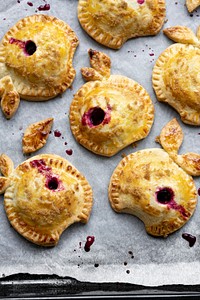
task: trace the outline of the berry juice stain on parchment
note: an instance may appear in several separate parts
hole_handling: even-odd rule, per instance
[[[187,241],[188,241],[190,247],[193,247],[196,242],[196,237],[188,233],[183,233],[182,236],[182,238],[186,240]]]
[[[86,241],[85,244],[84,249],[87,253],[88,252],[90,251],[90,247],[91,247],[95,240],[95,237],[93,236],[88,236]]]
[[[62,137],[60,138],[64,139],[64,136],[62,136],[62,133],[57,129],[53,131],[54,137],[58,138]],[[73,150],[71,149],[67,149],[66,148],[65,153],[70,156],[73,154]],[[65,146],[69,143],[65,141],[64,144]]]

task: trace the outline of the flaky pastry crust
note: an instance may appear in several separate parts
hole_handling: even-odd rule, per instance
[[[163,30],[164,32],[169,38],[179,43],[170,46],[160,55],[154,67],[152,78],[153,85],[158,101],[165,102],[172,106],[180,115],[183,122],[192,125],[200,125],[200,100],[199,102],[200,84],[199,72],[200,66],[200,52],[199,29],[196,37],[191,30],[183,26],[177,26]]]
[[[81,222],[86,223],[89,218],[92,206],[92,190],[89,184],[83,175],[73,166],[66,160],[59,156],[50,154],[43,154],[32,157],[21,164],[12,172],[9,178],[10,182],[8,187],[5,192],[4,199],[4,205],[7,216],[11,224],[23,237],[36,244],[43,246],[53,246],[57,244],[63,231],[74,222]]]
[[[200,154],[196,153],[190,152],[183,154],[178,154],[179,149],[183,141],[183,139],[184,135],[181,127],[176,119],[177,118],[174,118],[165,125],[161,131],[161,132],[159,136],[156,140],[176,163],[186,172],[190,175],[195,176],[200,176]]]
[[[20,97],[27,100],[34,101],[48,100],[64,92],[67,88],[71,86],[75,76],[75,71],[72,65],[72,60],[78,43],[78,39],[73,31],[64,21],[60,20],[55,17],[46,15],[34,15],[23,18],[19,21],[6,33],[1,42],[0,49],[0,78],[10,76],[16,90]]]
[[[186,0],[186,5],[189,12],[191,12],[195,10],[200,4],[200,0]]]
[[[129,0],[79,0],[78,9],[78,18],[83,29],[94,39],[101,44],[111,48],[118,49],[129,39],[140,36],[155,35],[159,32],[164,22],[165,14],[165,0],[143,0],[145,1]]]
[[[82,73],[85,79],[90,81],[83,85],[75,95],[70,107],[70,124],[72,132],[78,142],[86,148],[97,154],[105,156],[112,156],[127,146],[134,142],[145,138],[148,134],[153,123],[154,115],[154,108],[150,97],[144,88],[135,81],[124,76],[116,75],[110,75],[110,60],[106,55],[100,52],[90,49],[89,52],[92,68],[83,68]],[[99,76],[99,80],[95,79]]]
[[[52,118],[48,118],[32,124],[31,124],[27,127],[24,133],[22,140],[22,147],[23,153],[27,154],[30,153],[34,152],[40,149],[45,145],[49,135],[53,122],[54,119]]]
[[[197,193],[193,179],[171,159],[167,152],[161,149],[152,148],[133,153],[125,157],[119,164],[112,175],[109,186],[109,198],[112,208],[117,212],[128,213],[136,216],[143,221],[146,231],[153,236],[167,236],[182,227],[190,218],[193,214],[197,203]]]

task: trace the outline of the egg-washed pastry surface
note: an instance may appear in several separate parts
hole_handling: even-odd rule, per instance
[[[191,12],[195,10],[200,4],[200,0],[186,0],[186,5],[189,12]]]
[[[26,154],[34,152],[40,149],[46,144],[54,119],[52,118],[49,118],[45,119],[29,125],[26,129],[23,136],[22,141],[22,149],[24,154]]]
[[[156,142],[160,143],[160,144],[163,148],[177,164],[189,174],[193,176],[200,176],[200,154],[190,152],[183,154],[179,154],[178,152],[181,145],[183,141],[184,134],[177,120],[174,118],[165,125],[161,131],[160,135],[156,138]]]
[[[4,113],[7,118],[11,118],[18,106],[20,97],[27,100],[33,101],[48,100],[64,92],[73,82],[75,75],[75,71],[72,65],[74,53],[78,44],[78,39],[72,29],[63,21],[52,16],[44,15],[33,15],[24,18],[19,21],[6,33],[1,42],[0,49],[0,88],[1,106]]]
[[[109,197],[112,208],[116,211],[133,214],[143,221],[146,231],[150,234],[156,236],[166,236],[178,229],[186,223],[193,213],[196,206],[197,199],[197,195],[193,179],[179,167],[178,167],[164,150],[152,148],[136,152],[129,155],[122,160],[115,170],[111,178],[109,189]]]
[[[197,192],[194,181],[191,175],[200,175],[200,155],[195,153],[189,153],[181,155],[176,154],[182,142],[183,136],[182,130],[177,121],[173,119],[162,129],[161,134],[156,140],[162,145],[165,150],[156,148],[141,150],[126,156],[119,164],[114,171],[109,184],[109,198],[112,208],[117,212],[128,213],[136,216],[144,222],[146,232],[154,236],[167,236],[182,227],[190,218],[193,214],[197,203]]]
[[[143,139],[147,136],[153,123],[154,115],[154,108],[149,95],[143,87],[133,80],[124,76],[116,75],[110,75],[110,67],[111,63],[109,57],[103,53],[90,49],[89,51],[90,61],[92,68],[82,68],[82,75],[88,82],[81,87],[75,95],[70,107],[70,124],[72,132],[78,142],[84,147],[97,154],[107,156],[112,156],[125,147],[136,141]]]
[[[117,49],[121,47],[128,39],[141,36],[156,35],[160,30],[164,22],[165,14],[165,0],[88,0],[79,0],[78,9],[78,18],[83,29],[94,39],[101,44],[111,48]]]
[[[85,177],[72,165],[66,160],[59,156],[50,154],[43,154],[35,156],[22,163],[14,170],[8,158],[5,154],[0,157],[0,168],[3,175],[2,166],[9,171],[7,174],[7,186],[4,190],[4,206],[8,219],[15,230],[28,240],[36,244],[43,246],[53,246],[57,244],[63,231],[74,222],[81,222],[86,223],[89,219],[93,201],[92,190]],[[3,177],[0,176],[0,184]]]
[[[154,67],[152,77],[153,85],[158,101],[165,102],[172,106],[180,115],[183,122],[192,125],[200,125],[200,101],[199,97],[200,91],[200,79],[199,75],[200,63],[200,30],[198,29],[196,36],[189,28],[182,26],[176,26],[164,30],[164,33],[171,39],[177,43],[167,48],[159,57]]]

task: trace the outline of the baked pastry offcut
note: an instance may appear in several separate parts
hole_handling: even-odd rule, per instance
[[[200,92],[200,79],[199,75],[200,63],[200,30],[197,31],[197,37],[189,28],[182,26],[176,26],[164,30],[164,33],[171,39],[177,43],[167,48],[159,57],[154,67],[152,77],[153,85],[158,101],[165,102],[172,106],[180,115],[183,122],[192,125],[200,125],[200,100],[199,96]]]
[[[195,10],[200,4],[200,0],[186,0],[186,5],[189,12],[191,12]]]
[[[53,122],[54,119],[52,118],[48,118],[32,124],[31,124],[27,127],[24,133],[22,140],[22,145],[23,153],[28,154],[36,151],[43,147],[45,145],[49,135]]]
[[[165,16],[165,0],[88,0],[79,0],[78,9],[78,18],[83,29],[94,39],[101,44],[111,48],[118,49],[129,39],[141,36],[156,35],[160,30],[164,22]]]
[[[33,157],[20,164],[15,170],[11,167],[7,178],[0,176],[0,184],[3,177],[7,180],[7,186],[4,190],[4,206],[8,219],[15,230],[28,240],[36,244],[43,246],[53,246],[57,244],[63,231],[74,222],[80,222],[87,223],[90,215],[93,200],[91,187],[84,176],[72,165],[66,160],[59,156],[50,154],[41,154]],[[5,154],[1,161],[0,156],[0,169],[2,165],[9,167],[8,159],[5,161]]]
[[[107,156],[112,156],[127,146],[136,141],[143,139],[148,135],[154,120],[154,107],[147,91],[139,84],[133,80],[124,76],[116,75],[110,75],[110,59],[106,54],[90,49],[89,53],[91,68],[82,68],[82,74],[86,81],[89,81],[81,87],[75,95],[70,107],[70,124],[72,132],[78,142],[86,148],[97,154]]]
[[[156,148],[141,150],[126,156],[119,164],[114,171],[109,184],[109,198],[112,208],[117,212],[128,213],[136,216],[144,223],[146,232],[154,236],[167,236],[182,227],[190,218],[193,214],[197,203],[197,192],[193,178],[188,174],[195,175],[200,175],[200,154],[189,153],[185,155],[180,155],[178,159],[176,154],[182,142],[183,135],[180,127],[175,118],[163,128],[159,141],[165,150]],[[192,165],[187,169],[186,165]],[[171,158],[176,157],[176,160]]]
[[[2,97],[1,103],[2,109],[6,117],[9,118],[14,114],[19,104],[19,97],[32,101],[38,101],[51,99],[64,92],[67,88],[71,86],[75,76],[75,71],[72,65],[73,56],[78,44],[78,39],[72,29],[63,21],[52,16],[44,15],[34,15],[23,18],[19,21],[6,33],[1,42],[0,49],[0,97]]]

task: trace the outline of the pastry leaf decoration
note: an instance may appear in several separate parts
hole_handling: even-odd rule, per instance
[[[192,30],[185,26],[175,26],[173,27],[167,28],[163,30],[164,34],[169,38],[175,42],[179,43],[196,45],[199,46],[200,44],[200,42],[198,38],[193,32]]]
[[[49,135],[53,122],[53,118],[49,118],[29,125],[25,131],[22,141],[23,153],[28,154],[26,153],[31,153],[36,151],[43,147],[45,145]]]
[[[174,118],[164,126],[159,137],[155,141],[159,142],[164,149],[169,155],[184,171],[190,175],[195,176],[200,176],[200,154],[190,152],[188,153],[179,155],[178,152],[181,145],[183,141],[183,133],[181,128],[177,120]]]
[[[90,81],[103,80],[103,78],[109,78],[110,76],[111,65],[111,61],[109,57],[104,53],[96,50],[89,49],[88,52],[89,55],[91,68],[82,68],[81,71],[83,77],[86,81]]]
[[[5,154],[1,154],[0,157],[0,173],[4,176],[0,176],[0,194],[3,194],[9,185],[10,181],[9,177],[12,173],[14,169],[14,165],[12,160]]]

